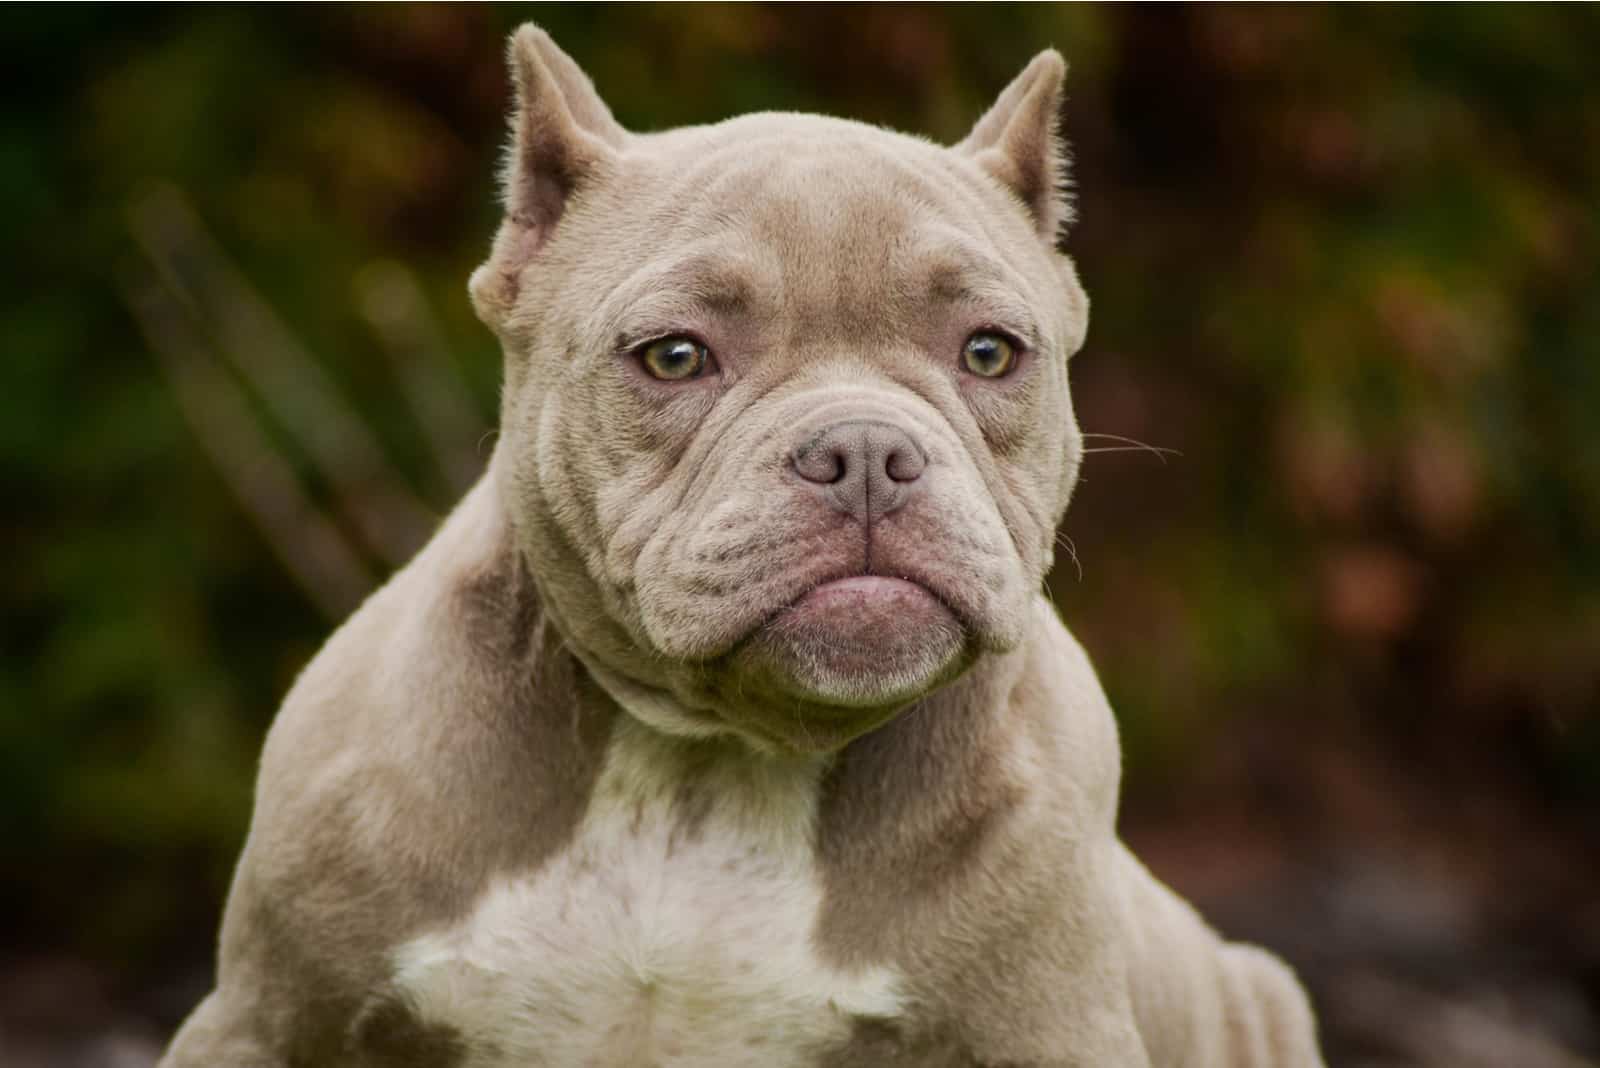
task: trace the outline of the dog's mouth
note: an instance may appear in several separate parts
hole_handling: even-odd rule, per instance
[[[827,580],[812,587],[784,608],[777,618],[781,624],[790,625],[803,620],[825,621],[839,617],[868,621],[878,618],[912,617],[935,612],[953,617],[955,612],[929,587],[908,579],[870,574],[861,574]]]
[[[881,560],[842,559],[825,544],[807,553],[795,552],[788,567],[776,567],[745,589],[743,602],[717,599],[729,642],[701,657],[682,657],[681,687],[688,705],[704,709],[738,732],[774,745],[808,751],[831,750],[872,729],[926,695],[956,679],[1005,636],[994,627],[992,585],[979,560],[966,569],[936,553],[937,546],[926,543]]]
[[[913,577],[866,572],[829,575],[813,581],[792,598],[770,611],[750,636],[802,627],[819,627],[846,632],[861,632],[913,623],[920,618],[936,617],[948,625],[952,623],[964,631],[970,631],[974,623],[932,585]]]
[[[825,579],[813,584],[775,613],[733,654],[734,660],[782,694],[838,709],[881,709],[909,701],[943,678],[969,645],[968,628],[933,588],[911,579],[872,574],[850,574]]]

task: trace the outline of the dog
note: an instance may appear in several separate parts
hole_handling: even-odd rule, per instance
[[[1038,55],[955,147],[835,118],[771,113],[641,136],[622,129],[579,67],[536,27],[523,26],[508,47],[517,97],[503,187],[506,215],[469,295],[506,354],[501,433],[485,474],[419,555],[341,627],[295,683],[265,742],[252,824],[222,922],[218,982],[172,1041],[165,1068],[644,1066],[947,1066],[1309,1068],[1322,1064],[1308,1002],[1291,971],[1265,951],[1222,941],[1115,837],[1120,762],[1115,723],[1089,661],[1039,592],[1083,456],[1066,371],[1085,335],[1089,301],[1056,239],[1069,214],[1059,119],[1065,64],[1054,50]]]

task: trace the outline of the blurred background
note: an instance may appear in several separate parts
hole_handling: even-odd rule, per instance
[[[1312,986],[1334,1066],[1578,1068],[1600,1056],[1600,10],[1593,7],[747,7],[32,8],[6,18],[0,145],[4,301],[0,301],[0,552],[0,1064],[143,1068],[209,982],[215,924],[248,817],[255,755],[278,700],[337,620],[415,548],[489,456],[500,354],[470,313],[464,287],[497,222],[492,179],[504,127],[503,34],[534,17],[588,69],[621,121],[641,131],[765,109],[821,110],[955,140],[1034,51],[1053,43],[1072,62],[1068,115],[1082,220],[1067,241],[1095,303],[1089,342],[1072,366],[1079,415],[1094,444],[1050,590],[1095,659],[1123,725],[1127,770],[1123,832],[1156,870],[1231,935],[1261,940],[1291,959]]]

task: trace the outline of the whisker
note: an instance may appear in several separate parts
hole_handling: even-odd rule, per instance
[[[1070,536],[1063,531],[1057,530],[1055,537],[1055,541],[1058,546],[1066,549],[1076,569],[1079,582],[1083,580],[1084,575],[1083,568],[1074,543]]]
[[[1139,451],[1153,453],[1165,463],[1165,454],[1180,456],[1183,454],[1176,450],[1150,446],[1104,446],[1082,449],[1083,454]]]
[[[1120,442],[1124,444],[1115,446],[1103,446],[1083,449],[1084,454],[1092,453],[1134,451],[1142,451],[1152,453],[1165,465],[1167,455],[1182,456],[1181,451],[1167,447],[1157,446],[1121,435],[1099,432],[1083,432],[1081,436],[1088,440],[1092,438]]]
[[[1164,447],[1152,446],[1140,440],[1128,436],[1104,432],[1080,431],[1080,436],[1086,438],[1101,438],[1118,441],[1134,445],[1142,445],[1153,448],[1166,448]]]

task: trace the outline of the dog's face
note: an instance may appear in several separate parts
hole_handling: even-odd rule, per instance
[[[1055,251],[1063,167],[1054,131],[1063,67],[1054,52],[1039,56],[954,149],[842,120],[773,113],[642,137],[621,130],[577,67],[539,31],[524,27],[511,43],[519,103],[507,180],[508,217],[471,290],[480,314],[501,336],[507,360],[499,475],[521,546],[531,557],[547,607],[578,653],[605,678],[637,695],[659,727],[687,733],[736,732],[764,747],[834,749],[960,673],[978,657],[1017,645],[1074,481],[1081,447],[1067,388],[1066,362],[1086,331],[1087,303],[1069,262]]]

